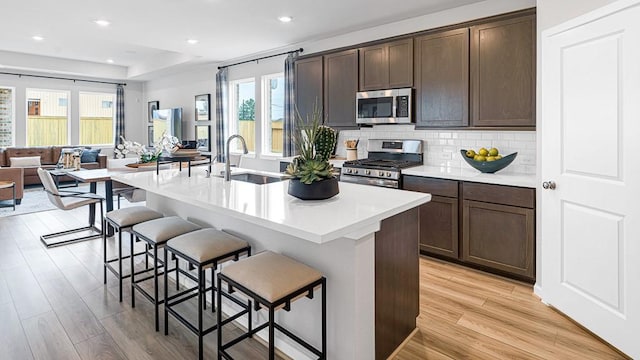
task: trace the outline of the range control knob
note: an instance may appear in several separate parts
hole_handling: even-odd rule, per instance
[[[387,172],[386,175],[387,177],[391,177],[392,173],[391,175],[391,172]]]
[[[346,171],[345,172],[350,174],[351,172],[352,174],[352,169],[348,168],[344,170]]]
[[[371,173],[371,171],[369,170],[365,170],[365,174],[368,175],[372,174]]]
[[[383,177],[384,176],[384,172],[383,171],[379,171],[378,174],[378,176]]]

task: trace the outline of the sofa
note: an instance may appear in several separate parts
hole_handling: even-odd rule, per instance
[[[4,170],[7,167],[11,167],[11,158],[40,157],[40,166],[44,169],[55,169],[63,148],[75,148],[79,146],[45,146],[43,147],[13,147],[0,149],[0,170]],[[38,166],[22,166],[23,174],[23,185],[41,184],[37,171]],[[106,168],[107,162],[107,156],[103,154],[98,154],[96,160],[91,162],[82,162],[81,167],[85,169],[91,169]],[[69,177],[60,177],[60,181],[74,181]]]

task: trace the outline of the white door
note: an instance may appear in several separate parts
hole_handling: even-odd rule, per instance
[[[623,0],[542,33],[542,117],[541,122],[542,180],[551,188],[541,189],[541,281],[543,299],[628,355],[640,359],[640,0]]]

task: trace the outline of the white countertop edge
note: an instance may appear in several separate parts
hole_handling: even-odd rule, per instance
[[[499,172],[492,174],[482,173],[474,169],[433,166],[424,165],[401,170],[403,175],[407,175],[423,177],[429,177],[456,180],[482,183],[533,188],[537,188],[537,181],[536,174],[504,173]]]
[[[381,221],[388,218],[426,203],[431,200],[431,194],[423,194],[420,198],[407,202],[404,204],[361,220],[355,223],[327,233],[318,233],[310,232],[285,224],[271,221],[267,219],[246,214],[235,210],[222,207],[197,199],[190,199],[189,205],[195,206],[220,214],[256,224],[266,228],[288,234],[314,243],[321,244],[329,242],[343,237],[351,239],[358,239],[365,235],[379,230]],[[137,186],[152,193],[175,200],[184,202],[185,200],[180,193],[176,193],[166,188],[160,193],[156,189],[139,185],[134,182],[130,182],[128,178],[130,174],[125,173],[113,174],[111,179],[133,186]],[[267,172],[254,171],[245,169],[237,169],[234,173],[252,172],[254,173],[271,174]],[[179,170],[164,170],[177,172]],[[257,186],[269,186],[267,185],[254,185]]]
[[[269,229],[281,232],[319,244],[323,244],[343,237],[355,240],[359,239],[368,234],[376,232],[380,229],[380,222],[383,220],[431,201],[431,194],[426,194],[422,200],[414,201],[361,221],[352,225],[346,226],[335,231],[322,234],[319,234],[306,231],[280,223],[273,222],[262,218],[249,215],[230,209],[223,208],[218,206],[213,206],[209,203],[196,200],[191,204],[217,213],[259,225]],[[174,200],[182,201],[180,198],[169,192],[157,195],[169,197]],[[125,181],[117,180],[123,182]]]

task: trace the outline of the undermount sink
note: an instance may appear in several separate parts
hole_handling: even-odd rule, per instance
[[[253,183],[254,184],[259,184],[259,185],[277,182],[285,180],[285,178],[257,174],[249,173],[243,173],[241,174],[231,174],[231,180],[235,180]]]

